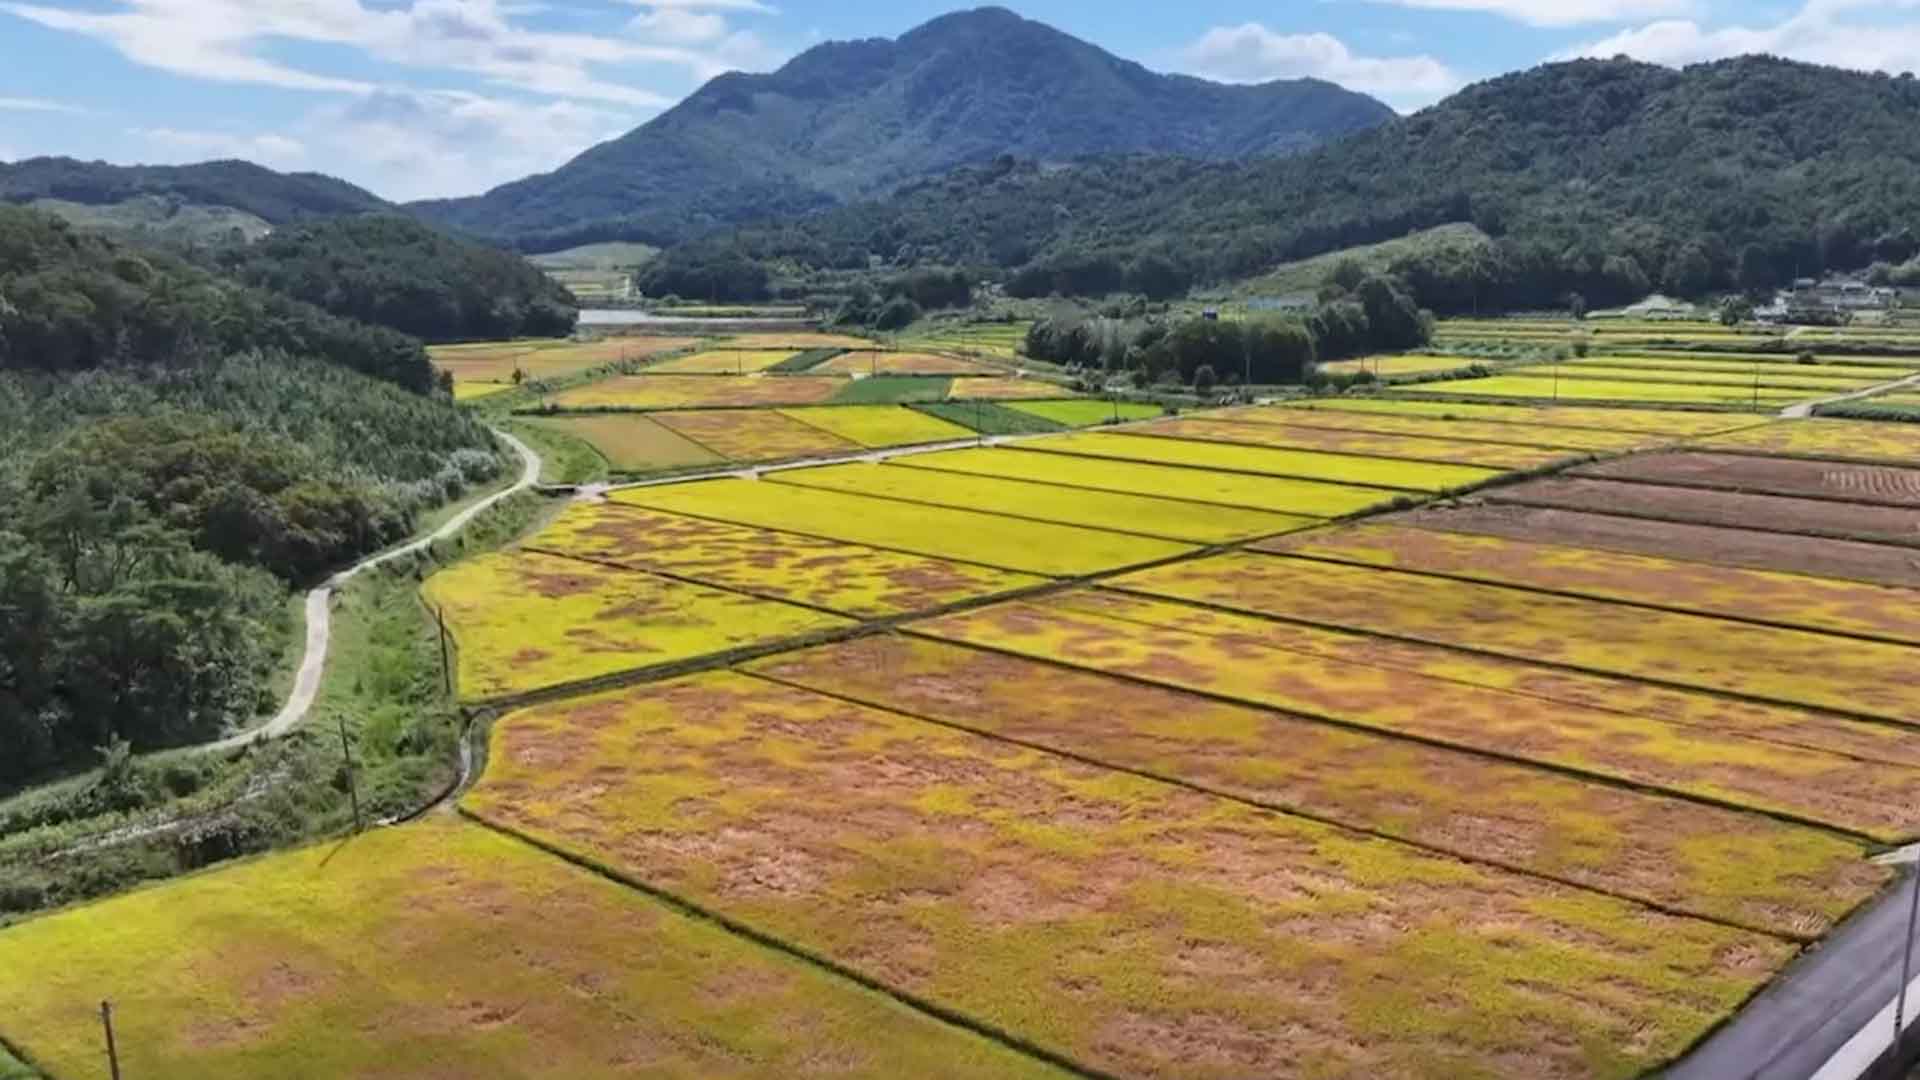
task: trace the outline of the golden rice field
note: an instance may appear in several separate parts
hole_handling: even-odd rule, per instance
[[[870,339],[851,335],[810,331],[780,331],[774,332],[739,334],[728,337],[724,343],[727,348],[751,350],[778,350],[793,353],[816,349],[874,349],[879,347],[878,343]]]
[[[1899,842],[1920,832],[1920,766],[1883,764],[1786,741],[1802,731],[1783,722],[1774,740],[1755,739],[1745,732],[1650,716],[1615,702],[1584,706],[1533,693],[1533,682],[1544,670],[1523,661],[1506,665],[1519,690],[1477,684],[1455,676],[1456,669],[1473,676],[1481,661],[1453,650],[1426,650],[1427,668],[1373,655],[1375,639],[1361,633],[1327,634],[1310,650],[1293,644],[1299,633],[1286,623],[1229,616],[1184,604],[1090,592],[1033,601],[1017,601],[913,624],[915,634],[1078,667],[1319,719],[1687,796],[1721,801],[1887,842]],[[1880,725],[1858,723],[1851,747],[1881,737]],[[1723,699],[1702,702],[1681,697],[1703,713]]]
[[[752,409],[720,409],[701,411],[665,411],[648,414],[650,418],[725,459],[744,462],[767,461],[851,453],[861,448],[856,444],[779,411]]]
[[[1385,379],[1442,373],[1461,370],[1486,361],[1477,357],[1422,354],[1396,354],[1327,362],[1318,365],[1318,370],[1329,375],[1353,375],[1369,373]]]
[[[1684,1050],[1794,952],[1778,937],[1662,914],[1628,902],[1428,852],[746,676],[721,672],[521,711],[495,725],[488,777],[464,801],[469,813],[636,878],[891,987],[934,1002],[1104,1073],[1212,1080],[1309,1070],[1330,1075],[1454,1076],[1499,1059],[1529,1073],[1632,1077]],[[1580,987],[1605,987],[1605,1010],[1533,990],[1542,972]],[[1195,1033],[1208,1045],[1234,1046],[1233,1054],[1195,1052]]]
[[[0,935],[0,968],[25,976],[0,980],[0,1007],[9,1035],[52,1075],[105,1076],[98,1010],[103,995],[112,998],[123,1074],[145,1080],[202,1080],[209,1077],[344,1076],[379,1078],[518,1075],[748,1077],[1063,1076],[1056,1070],[803,962],[773,952],[476,824],[440,818],[275,855],[36,920]]]
[[[839,541],[1055,577],[1074,577],[1153,562],[1193,552],[1192,545],[1059,524],[1011,519],[964,509],[930,506],[771,482],[732,479],[619,491],[611,497],[619,503],[763,528],[803,533]]]
[[[768,407],[827,403],[848,388],[849,380],[833,377],[808,376],[642,375],[617,377],[565,391],[550,400],[559,407],[577,409],[631,409],[636,410]]]
[[[1877,396],[1858,403],[1869,406],[1880,406],[1899,409],[1920,409],[1920,393],[1890,393]]]
[[[1266,423],[1243,423],[1208,419],[1204,416],[1156,421],[1129,429],[1129,434],[1292,450],[1306,450],[1418,461],[1471,465],[1504,470],[1533,470],[1583,456],[1566,450],[1484,443],[1436,437],[1359,432],[1310,427],[1290,427]]]
[[[456,382],[453,387],[453,397],[456,402],[467,402],[513,390],[513,384],[477,383],[460,383]]]
[[[1313,722],[1308,719],[1000,653],[910,636],[884,635],[754,661],[747,670],[780,682],[1182,783],[1285,812],[1294,812],[1709,917],[1803,939],[1823,932],[1890,878],[1890,872],[1864,860],[1862,844],[1823,831],[1427,744]]]
[[[1604,600],[1882,639],[1911,645],[1920,643],[1920,592],[1793,573],[1778,573],[1582,548],[1436,531],[1389,524],[1363,524],[1273,539],[1255,545],[1261,551],[1501,585],[1511,585]]]
[[[847,442],[863,447],[880,448],[970,439],[975,436],[971,430],[919,411],[896,405],[847,405],[783,410],[786,417],[825,431]]]
[[[1042,400],[1013,402],[1006,405],[1008,409],[1054,422],[1068,428],[1086,427],[1115,422],[1124,422],[1159,417],[1165,413],[1165,408],[1155,404],[1084,399]]]
[[[1540,424],[1430,416],[1400,415],[1323,407],[1321,402],[1286,408],[1243,407],[1189,414],[1193,419],[1422,437],[1583,452],[1629,451],[1663,444],[1667,438],[1640,432],[1552,426]]]
[[[996,376],[1005,374],[1005,369],[997,365],[938,353],[869,351],[842,354],[810,369],[816,373],[855,375],[935,375],[958,376]]]
[[[518,369],[528,381],[558,378],[616,362],[634,361],[686,349],[698,344],[698,338],[633,336],[608,338],[582,343],[566,339],[512,342],[503,342],[429,347],[429,355],[435,367],[453,375],[457,396],[462,385],[489,385],[508,389],[513,385],[513,373]],[[481,396],[479,391],[469,391],[466,397]]]
[[[1014,377],[955,378],[948,392],[948,400],[1000,400],[1057,399],[1070,392],[1065,387],[1045,380]]]
[[[638,473],[722,465],[726,460],[713,451],[647,416],[627,414],[589,414],[573,416],[523,417],[521,422],[586,442],[617,472]]]
[[[1470,487],[1497,478],[1500,470],[1454,464],[1406,461],[1345,454],[1273,449],[1114,433],[1084,433],[1050,438],[1023,444],[1033,450],[1228,472],[1236,472],[1428,492]]]
[[[649,367],[649,373],[670,374],[751,374],[767,371],[798,354],[794,350],[715,349],[667,360]]]
[[[1724,414],[1574,405],[1548,405],[1448,402],[1395,398],[1345,398],[1320,400],[1301,407],[1313,410],[1541,426],[1673,436],[1703,436],[1755,426],[1766,420]]]
[[[1005,324],[972,324],[938,328],[928,333],[910,338],[903,343],[913,347],[984,355],[1009,360],[1018,359],[1023,349],[1030,323],[1021,322]]]
[[[528,550],[667,574],[713,586],[860,618],[878,618],[925,612],[965,601],[1036,587],[1047,579],[980,566],[888,551],[809,536],[654,511],[610,502],[576,504],[523,544]]]
[[[485,701],[851,626],[848,620],[809,609],[634,571],[534,552],[484,554],[429,577],[422,595],[444,618],[457,649],[455,670],[460,698],[467,701]]]
[[[1692,404],[1722,406],[1749,406],[1756,400],[1765,405],[1822,397],[1821,392],[1770,387],[1704,385],[1576,377],[1564,370],[1557,380],[1546,374],[1515,374],[1399,387],[1398,392],[1412,394],[1433,394],[1593,403],[1646,404]]]
[[[1387,506],[1401,496],[1389,490],[1247,474],[1215,472],[1164,465],[1046,453],[1007,447],[946,451],[897,460],[895,466],[1055,485],[1059,487],[1130,494],[1324,518],[1337,518]]]
[[[1153,570],[1123,579],[1122,587],[1180,601],[1196,601],[1352,631],[1478,649],[1503,656],[1564,664],[1570,667],[1904,723],[1913,721],[1912,706],[1920,687],[1920,653],[1906,646],[1546,594],[1530,590],[1439,579],[1423,575],[1253,554],[1232,554]]]
[[[1561,379],[1569,378],[1617,381],[1671,383],[1693,386],[1764,387],[1844,393],[1860,390],[1888,380],[1879,376],[1853,377],[1817,373],[1796,367],[1776,366],[1738,371],[1700,370],[1667,370],[1611,363],[1605,360],[1576,360],[1559,365]],[[1551,377],[1552,365],[1533,365],[1511,369],[1515,375]]]
[[[1569,364],[1593,364],[1639,370],[1678,372],[1682,371],[1745,374],[1750,380],[1757,369],[1765,377],[1785,375],[1855,379],[1870,383],[1889,382],[1920,370],[1920,360],[1908,362],[1856,362],[1849,358],[1801,365],[1791,354],[1756,354],[1748,357],[1689,353],[1607,355]]]
[[[880,464],[861,463],[781,472],[770,479],[774,482],[931,505],[982,511],[1011,518],[1066,524],[1179,541],[1211,544],[1232,542],[1283,533],[1317,524],[1319,519],[1177,500],[1081,489]]]
[[[1701,449],[1723,452],[1757,453],[1836,460],[1920,465],[1920,425],[1825,419],[1780,422],[1705,439],[1698,444]]]

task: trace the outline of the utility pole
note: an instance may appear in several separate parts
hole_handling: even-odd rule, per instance
[[[343,751],[343,756],[356,833],[363,830],[360,806],[357,795],[357,780],[355,776],[350,743],[345,725],[344,714],[338,718],[338,729]]]
[[[100,1006],[101,1017],[104,1031],[107,1052],[109,1059],[111,1080],[122,1080],[112,1020],[112,1012],[110,1002],[103,1000]]]

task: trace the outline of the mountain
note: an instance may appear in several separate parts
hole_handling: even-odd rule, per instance
[[[389,203],[345,181],[314,173],[283,174],[243,161],[231,160],[181,166],[122,166],[64,158],[40,157],[0,166],[0,202],[37,205],[83,225],[126,233],[149,233],[177,239],[200,239],[236,226],[251,237],[275,226],[393,208]]]
[[[1237,87],[1153,72],[1065,34],[996,7],[938,17],[899,38],[823,44],[768,75],[726,74],[712,81],[679,105],[625,136],[592,148],[556,171],[509,184],[477,197],[416,203],[412,208],[427,219],[531,250],[551,250],[599,240],[679,241],[716,227],[753,219],[800,214],[885,192],[905,181],[1006,154],[1055,162],[1093,155],[1145,153],[1217,160],[1292,153],[1390,119],[1393,111],[1373,99],[1313,79]]]
[[[1308,153],[1282,159],[1209,163],[1160,158],[1107,159],[1060,170],[1004,161],[906,185],[890,198],[709,241],[662,257],[683,261],[725,254],[809,268],[854,268],[876,256],[903,265],[935,263],[998,268],[1017,290],[1097,291],[1118,276],[1118,267],[1147,253],[1163,254],[1200,282],[1238,281],[1286,262],[1452,223],[1474,224],[1496,240],[1491,246],[1441,246],[1404,269],[1425,305],[1439,309],[1554,303],[1573,290],[1596,302],[1659,287],[1688,296],[1725,288],[1761,290],[1792,277],[1910,259],[1920,248],[1920,81],[1760,57],[1744,57],[1676,70],[1620,59],[1552,64],[1475,85],[1425,111],[1371,128]]]

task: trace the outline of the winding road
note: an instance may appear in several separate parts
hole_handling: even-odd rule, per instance
[[[515,450],[522,464],[521,475],[515,484],[470,506],[427,535],[364,560],[335,574],[305,596],[306,636],[304,654],[289,698],[276,715],[262,725],[192,748],[195,752],[218,752],[242,747],[256,740],[279,738],[303,723],[315,702],[330,646],[330,603],[335,592],[356,576],[379,565],[414,553],[461,532],[473,519],[501,501],[537,484],[543,462],[527,444],[500,429],[492,429],[495,435]]]

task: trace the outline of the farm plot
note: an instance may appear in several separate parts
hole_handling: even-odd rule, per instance
[[[1754,387],[1828,392],[1838,394],[1861,390],[1888,380],[1878,377],[1855,378],[1819,373],[1800,374],[1804,369],[1780,365],[1750,368],[1744,371],[1690,370],[1667,370],[1611,363],[1604,359],[1567,361],[1559,366],[1561,380],[1569,379],[1659,383],[1691,386]],[[1513,375],[1551,378],[1553,366],[1542,364],[1511,369]]]
[[[761,350],[728,349],[706,351],[672,359],[652,366],[648,370],[653,373],[670,374],[751,374],[766,371],[787,361],[797,354],[790,350]]]
[[[1789,936],[1817,936],[1869,896],[1889,875],[1866,861],[1859,843],[1773,819],[1581,780],[1563,774],[1021,658],[914,637],[887,634],[766,659],[751,665],[750,672],[796,686],[1206,789],[1283,811],[1301,812],[1430,847]]]
[[[586,442],[605,459],[613,470],[634,474],[723,464],[725,460],[709,449],[646,416],[609,414],[523,418],[526,423]]]
[[[780,406],[818,404],[832,400],[848,388],[848,380],[834,377],[784,376],[642,375],[617,377],[566,391],[551,399],[557,407],[573,409],[621,409],[642,410]]]
[[[1319,524],[1319,519],[1184,501],[1095,491],[1019,481],[864,463],[782,472],[771,481],[930,505],[976,510],[1021,519],[1052,522],[1195,543],[1217,544],[1286,532]]]
[[[1920,409],[1920,393],[1890,393],[1864,400],[1855,404],[1870,406],[1882,406],[1890,408],[1910,410]]]
[[[1107,423],[1139,420],[1162,416],[1166,411],[1162,406],[1146,403],[1106,401],[1086,399],[1019,401],[1008,405],[1008,409],[1041,418],[1067,428],[1089,427]]]
[[[1791,402],[1820,396],[1816,391],[1764,387],[1667,383],[1595,378],[1576,378],[1565,372],[1557,380],[1545,374],[1514,374],[1399,387],[1396,392],[1579,402],[1637,404],[1691,404],[1729,406]]]
[[[1746,375],[1750,380],[1756,369],[1764,376],[1785,375],[1826,378],[1833,377],[1858,380],[1871,384],[1893,381],[1912,373],[1915,365],[1903,366],[1885,363],[1854,363],[1849,360],[1817,361],[1813,364],[1802,364],[1789,354],[1758,354],[1747,357],[1685,353],[1612,355],[1581,361],[1571,361],[1571,365],[1600,365],[1641,371],[1680,372],[1714,372]]]
[[[667,574],[705,584],[822,609],[852,617],[879,618],[933,610],[963,601],[1042,585],[1046,579],[978,566],[882,550],[813,537],[659,512],[617,503],[582,503],[572,507],[524,545],[531,550]]]
[[[1469,442],[1416,436],[1369,433],[1182,417],[1127,428],[1127,434],[1293,450],[1305,450],[1420,461],[1471,465],[1504,470],[1530,470],[1576,459],[1582,455],[1561,450]]]
[[[0,968],[30,976],[0,980],[0,1009],[12,1036],[50,1073],[75,1077],[105,1074],[97,1004],[110,997],[124,1074],[149,1080],[196,1080],[219,1076],[609,1076],[648,1073],[699,1077],[940,1075],[1050,1077],[1062,1075],[1025,1056],[663,905],[475,824],[442,818],[268,857],[35,920],[0,934]]]
[[[1010,405],[976,400],[969,402],[933,402],[915,404],[915,410],[964,426],[978,434],[988,435],[1052,433],[1063,429],[1060,424],[1033,414],[1013,409]]]
[[[878,448],[968,439],[974,434],[970,429],[906,407],[894,405],[855,405],[783,410],[783,415],[863,447]]]
[[[1551,595],[1523,589],[1438,579],[1422,575],[1255,554],[1234,554],[1143,572],[1117,581],[1118,587],[1177,600],[1216,604],[1231,609],[1353,631],[1484,651],[1494,654],[1904,723],[1913,723],[1912,705],[1920,691],[1920,651],[1899,645]]]
[[[1767,421],[1717,413],[1556,405],[1541,405],[1441,402],[1410,399],[1367,398],[1345,398],[1312,402],[1303,408],[1324,411],[1461,420],[1673,436],[1702,436],[1756,426]]]
[[[510,384],[470,383],[456,382],[453,387],[453,397],[456,402],[467,402],[507,392],[515,388]]]
[[[1512,585],[1599,599],[1920,645],[1920,593],[1858,582],[1738,568],[1522,540],[1429,531],[1404,525],[1367,523],[1300,536],[1274,538],[1254,545],[1254,550],[1501,585]]]
[[[1629,451],[1660,444],[1669,438],[1641,433],[1435,417],[1406,416],[1309,407],[1245,407],[1191,414],[1194,419],[1423,437],[1527,447],[1539,447],[1582,452]]]
[[[805,608],[686,583],[651,574],[532,552],[487,554],[452,566],[428,579],[422,589],[427,602],[442,612],[458,650],[456,670],[462,700],[484,701],[850,626],[850,621]]]
[[[1493,502],[1614,514],[1660,522],[1670,522],[1910,547],[1920,546],[1920,510],[1905,508],[1634,482],[1558,477],[1533,481],[1486,494]]]
[[[1322,363],[1317,366],[1320,372],[1332,375],[1355,375],[1367,372],[1385,379],[1442,373],[1466,369],[1477,363],[1484,363],[1485,359],[1468,356],[1422,355],[1402,354],[1360,358]]]
[[[839,405],[872,404],[938,403],[946,400],[951,379],[946,377],[915,375],[881,375],[856,379],[847,377],[843,389],[832,401]]]
[[[758,462],[852,453],[862,447],[819,428],[774,410],[720,409],[716,410],[651,413],[650,417],[669,429],[732,461]]]
[[[1703,695],[1666,693],[1628,680],[1572,677],[1562,686],[1549,668],[1440,648],[1408,647],[1360,634],[1324,631],[1146,598],[1090,590],[1042,600],[1013,602],[916,623],[910,630],[919,635],[1054,662],[1424,741],[1785,816],[1885,842],[1899,842],[1920,830],[1920,737],[1891,725],[1839,720],[1795,709],[1756,707]],[[1587,702],[1585,696],[1619,690],[1623,695]],[[1873,759],[1858,756],[1872,748],[1888,751]]]
[[[1701,447],[1710,450],[1766,454],[1834,460],[1920,465],[1920,426],[1843,420],[1815,419],[1786,421],[1702,440]]]
[[[655,337],[633,336],[608,338],[584,343],[562,340],[493,343],[430,347],[429,354],[435,367],[452,375],[457,388],[465,383],[511,387],[516,369],[528,380],[558,378],[617,362],[640,360],[688,348],[698,344],[698,339],[687,337]]]
[[[1500,476],[1500,470],[1458,465],[1403,461],[1343,454],[1284,450],[1107,433],[1084,433],[1024,444],[1031,451],[1115,459],[1193,468],[1372,486],[1410,491],[1433,492],[1473,486]]]
[[[827,361],[812,370],[823,373],[854,375],[934,375],[957,376],[997,376],[1005,374],[1005,368],[974,360],[933,353],[869,351],[845,354]]]
[[[744,480],[723,480],[620,491],[611,496],[615,501],[673,513],[818,536],[839,541],[1055,577],[1074,577],[1157,561],[1194,551],[1191,545],[1085,528],[1008,518],[974,511],[922,505],[785,484]]]
[[[818,349],[874,349],[879,347],[878,343],[870,339],[850,335],[804,331],[780,331],[733,335],[722,342],[726,348],[753,350],[785,350],[791,352]]]
[[[1793,946],[1776,939],[1486,867],[745,676],[714,674],[520,712],[496,725],[489,776],[465,802],[471,813],[610,867],[884,983],[1104,1073],[1204,1080],[1287,1074],[1449,1077],[1480,1071],[1632,1077],[1677,1055],[1791,958]]]
[[[1034,400],[1059,399],[1068,391],[1061,385],[1043,380],[1014,377],[956,378],[948,392],[948,400]]]
[[[905,344],[918,347],[987,355],[1008,359],[1017,359],[1024,345],[1031,323],[1010,323],[1006,324],[975,324],[935,327],[924,335],[909,339]]]
[[[1092,490],[1157,497],[1324,518],[1343,517],[1388,505],[1404,496],[1383,489],[1194,469],[1182,467],[1043,453],[1005,447],[922,454],[892,462],[897,467],[995,477]]]
[[[1732,491],[1834,500],[1920,509],[1920,470],[1739,454],[1675,452],[1650,454],[1584,466],[1571,471],[1575,476],[1681,486],[1695,486]]]
[[[1743,528],[1683,523],[1547,507],[1482,503],[1411,511],[1383,519],[1423,528],[1694,561],[1713,565],[1835,578],[1920,589],[1920,558],[1911,549],[1857,541],[1808,537]],[[1915,536],[1920,539],[1920,519],[1915,520]]]

